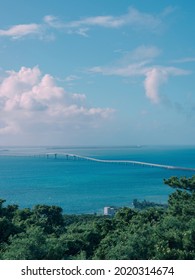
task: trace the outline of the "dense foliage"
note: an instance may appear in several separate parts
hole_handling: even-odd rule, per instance
[[[16,205],[10,205],[4,206],[5,201],[0,199],[0,259],[25,259],[29,260],[34,259],[46,260],[57,259],[117,259],[124,260],[131,259],[135,260],[144,259],[195,259],[195,175],[191,178],[182,178],[172,177],[164,182],[177,190],[169,196],[168,206],[164,207],[143,201],[143,203],[134,200],[139,209],[133,208],[122,208],[111,218],[105,216],[87,215],[64,215],[61,208],[56,206],[38,205],[31,209],[21,209]]]

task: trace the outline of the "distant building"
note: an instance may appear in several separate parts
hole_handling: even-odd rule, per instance
[[[117,210],[117,208],[115,207],[108,206],[110,207],[104,207],[104,215],[107,216],[114,216]]]

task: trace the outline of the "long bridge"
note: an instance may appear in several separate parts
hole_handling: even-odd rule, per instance
[[[115,160],[99,159],[91,157],[84,156],[75,154],[65,153],[59,153],[61,154],[53,153],[47,153],[46,155],[47,157],[52,156],[54,156],[56,159],[58,155],[65,156],[66,160],[71,159],[77,160],[79,159],[84,160],[101,163],[113,163],[124,164],[137,165],[153,167],[167,169],[175,170],[190,171],[195,172],[195,168],[193,168],[177,166],[168,165],[145,162],[130,160]]]

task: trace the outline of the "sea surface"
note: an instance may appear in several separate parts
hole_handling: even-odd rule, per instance
[[[76,214],[87,213],[103,213],[104,206],[116,206],[120,207],[125,206],[131,207],[133,199],[147,200],[159,203],[166,203],[169,195],[173,192],[173,189],[163,183],[163,179],[173,176],[184,176],[189,177],[193,176],[195,172],[190,171],[166,169],[139,165],[112,163],[95,162],[84,160],[71,158],[67,158],[64,154],[76,154],[81,156],[92,157],[97,159],[118,160],[130,160],[191,168],[195,168],[195,146],[127,146],[125,147],[0,147],[0,198],[5,199],[7,204],[18,204],[20,208],[32,207],[37,204],[57,205],[63,208],[64,213],[72,213]]]

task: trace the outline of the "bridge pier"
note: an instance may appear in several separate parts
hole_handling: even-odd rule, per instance
[[[178,166],[172,166],[160,164],[144,162],[131,160],[114,160],[98,159],[90,157],[77,155],[75,154],[68,154],[62,153],[63,156],[65,156],[66,160],[70,160],[68,159],[75,160],[83,160],[89,161],[93,163],[106,163],[130,165],[130,164],[134,166],[136,165],[146,167],[159,168],[177,170],[190,171],[195,172],[195,168],[182,167]],[[56,159],[58,155],[57,153],[49,153],[45,155],[44,154],[40,155],[41,154],[35,155],[39,157],[44,156],[46,156],[48,159],[50,155],[55,157],[54,158]]]

